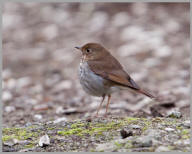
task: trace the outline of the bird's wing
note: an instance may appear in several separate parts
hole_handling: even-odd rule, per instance
[[[120,63],[112,56],[109,57],[111,58],[105,57],[105,58],[101,60],[89,61],[87,62],[91,70],[96,74],[104,78],[122,86],[128,87],[132,89],[139,90],[140,88],[134,81],[123,69]],[[107,61],[108,63],[105,62]]]

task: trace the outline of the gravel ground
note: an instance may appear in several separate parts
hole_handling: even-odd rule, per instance
[[[130,3],[126,4],[118,3],[51,3],[7,3],[3,6],[3,91],[2,95],[3,107],[3,127],[21,127],[35,123],[45,123],[51,121],[55,121],[59,123],[63,121],[72,121],[76,119],[83,119],[95,114],[101,98],[91,97],[84,92],[79,84],[77,72],[81,54],[75,50],[74,47],[80,45],[90,42],[97,42],[103,44],[121,63],[134,80],[142,87],[161,97],[163,101],[160,103],[154,102],[144,96],[131,93],[128,91],[123,91],[113,94],[109,110],[109,114],[115,117],[166,117],[172,112],[177,115],[181,114],[180,120],[189,118],[189,96],[190,86],[189,81],[190,75],[189,71],[190,65],[190,49],[189,30],[190,24],[189,3]],[[100,115],[102,116],[105,110],[105,105],[101,110]]]
[[[43,123],[45,124],[39,123],[22,127],[3,128],[3,151],[11,152],[16,151],[21,152],[36,151],[34,152],[47,151],[64,151],[62,152],[71,151],[92,151],[90,152],[99,151],[126,152],[133,152],[137,151],[150,152],[154,152],[172,151],[185,152],[190,151],[190,121],[188,120],[168,118],[141,118],[125,117],[117,118],[112,116],[106,119],[100,118],[96,118],[91,121],[85,120],[76,120],[72,122],[61,122],[57,123],[53,122]]]

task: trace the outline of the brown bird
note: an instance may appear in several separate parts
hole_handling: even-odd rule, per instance
[[[81,50],[82,54],[82,56],[79,69],[79,75],[80,83],[85,92],[86,92],[91,95],[96,96],[102,97],[101,103],[100,104],[97,110],[96,116],[98,116],[98,113],[106,96],[108,96],[108,101],[107,103],[105,115],[107,115],[108,106],[109,106],[112,93],[123,89],[129,89],[138,93],[144,94],[145,95],[151,98],[156,98],[156,97],[142,89],[138,86],[135,82],[126,72],[121,65],[116,59],[116,58],[111,55],[109,51],[99,44],[95,43],[88,43],[81,47],[74,47],[77,49]]]

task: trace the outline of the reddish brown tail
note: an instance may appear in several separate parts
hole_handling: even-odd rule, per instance
[[[156,98],[156,97],[148,92],[142,89],[139,89],[138,92],[147,96],[151,98],[157,99]]]

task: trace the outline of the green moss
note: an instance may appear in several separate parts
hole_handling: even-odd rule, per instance
[[[131,117],[126,117],[125,120],[126,122],[131,123],[138,123],[139,118]]]
[[[35,145],[35,143],[32,143],[25,145],[24,148],[33,148]]]
[[[113,130],[118,128],[123,124],[121,123],[117,123],[113,121],[112,122],[106,123],[98,123],[87,125],[87,128],[86,126],[85,128],[86,124],[82,123],[76,123],[72,124],[70,129],[66,129],[66,128],[57,132],[58,135],[63,135],[61,136],[70,135],[75,135],[82,136],[86,134],[93,135],[97,135],[95,136],[102,135],[103,135],[103,132],[108,132],[106,131]]]
[[[165,118],[162,122],[162,125],[169,126],[173,125],[177,123],[177,119],[167,118],[165,121]]]
[[[124,147],[127,149],[129,149],[133,147],[132,144],[131,140],[130,142],[129,140],[125,145]]]
[[[73,128],[75,129],[64,130],[56,132],[60,135],[64,135],[62,136],[67,135],[79,134],[84,130],[82,128]]]
[[[182,139],[189,139],[190,137],[190,130],[186,129],[183,129],[181,132]]]
[[[170,151],[173,150],[174,150],[174,146],[169,145],[167,146]]]
[[[4,135],[2,138],[3,143],[4,142],[12,139],[15,138],[15,135]]]
[[[142,128],[142,132],[143,132],[150,128],[152,124],[152,122],[148,120],[144,120],[144,127]]]
[[[54,130],[56,128],[53,127],[49,127],[51,128],[47,128],[47,130]]]
[[[183,135],[189,135],[189,130],[187,129],[183,129],[181,133]]]
[[[180,126],[176,126],[177,131],[178,130],[182,130],[184,128]]]
[[[122,143],[118,143],[117,141],[115,142],[114,143],[118,149],[124,146],[123,145]]]
[[[72,130],[74,128],[84,127],[86,125],[84,123],[78,122],[71,125]]]
[[[90,152],[96,152],[96,150],[94,149],[90,149]]]
[[[2,130],[3,134],[2,139],[4,141],[10,140],[15,138],[16,139],[21,140],[25,140],[32,137],[36,137],[39,135],[35,132],[31,132],[26,130],[29,128],[3,128],[3,132]]]

